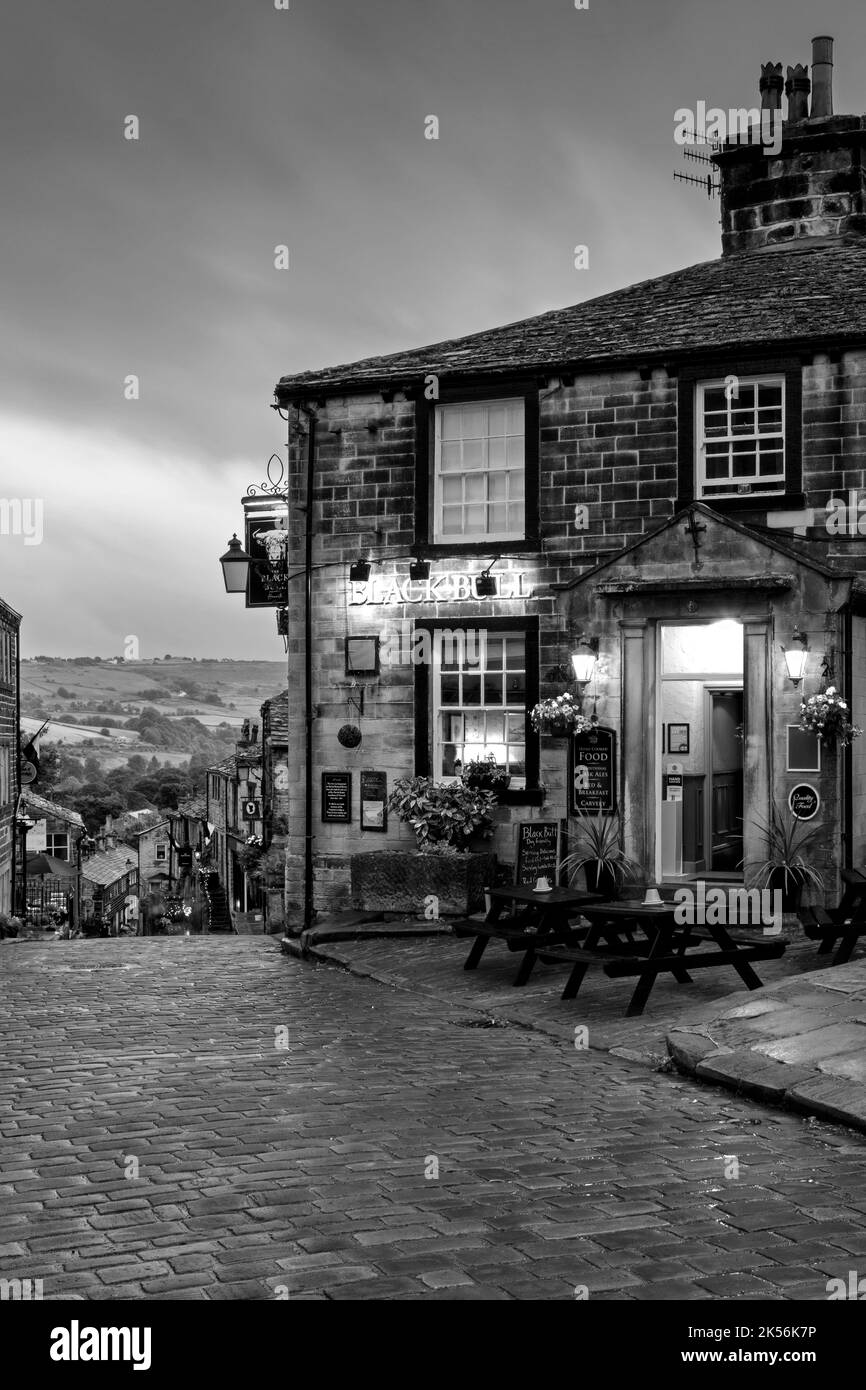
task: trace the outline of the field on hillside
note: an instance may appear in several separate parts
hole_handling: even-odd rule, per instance
[[[131,662],[120,664],[29,659],[21,662],[22,728],[32,734],[46,719],[50,722],[43,738],[49,743],[64,745],[75,755],[93,754],[105,770],[123,764],[131,753],[155,754],[161,762],[186,762],[190,756],[188,728],[179,724],[177,743],[152,745],[135,730],[119,727],[146,709],[155,709],[170,722],[195,718],[208,733],[218,733],[220,724],[229,724],[234,732],[247,717],[260,724],[260,705],[285,687],[285,662],[268,662],[164,660],[157,663]]]

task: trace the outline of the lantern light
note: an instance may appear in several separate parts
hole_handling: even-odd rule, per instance
[[[578,641],[578,649],[571,655],[571,659],[575,681],[581,685],[586,685],[591,679],[598,659],[599,641],[598,637],[588,638],[583,634]],[[581,647],[587,648],[586,652],[580,651]]]
[[[228,543],[228,550],[220,559],[227,593],[246,593],[251,558],[244,550],[242,545],[235,533]]]
[[[369,562],[361,558],[350,566],[350,582],[366,582],[369,580],[371,567]]]
[[[799,685],[805,676],[808,654],[808,636],[795,627],[789,646],[782,648],[787,669],[788,675],[795,687]]]

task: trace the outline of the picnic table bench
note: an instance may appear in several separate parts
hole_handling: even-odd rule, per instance
[[[464,965],[465,971],[477,968],[490,941],[495,939],[504,941],[510,951],[524,953],[513,983],[515,987],[523,987],[530,978],[540,947],[556,944],[567,944],[579,939],[580,931],[569,919],[581,914],[585,906],[602,901],[601,895],[564,888],[554,888],[544,894],[528,887],[516,886],[490,889],[491,908],[484,919],[465,919],[453,924],[453,930],[458,937],[473,937],[474,941]],[[510,906],[513,914],[503,920],[503,914]]]
[[[845,887],[839,905],[835,908],[801,908],[797,915],[807,938],[819,941],[818,955],[829,954],[838,939],[839,943],[832,962],[834,966],[848,961],[860,936],[866,934],[866,872],[857,869],[841,870],[841,877]]]
[[[581,945],[537,952],[542,962],[571,964],[572,969],[562,994],[563,999],[575,998],[590,965],[599,965],[610,978],[637,977],[637,982],[626,1011],[626,1017],[642,1014],[659,974],[670,973],[678,983],[692,983],[690,970],[732,966],[750,990],[763,986],[750,961],[778,958],[785,950],[785,942],[764,940],[753,937],[732,939],[724,926],[707,924],[698,926],[677,923],[673,904],[646,905],[637,899],[587,906],[582,911],[592,924]],[[628,934],[624,941],[613,934],[628,923],[639,929],[641,935]],[[711,941],[715,949],[688,954],[690,948]]]

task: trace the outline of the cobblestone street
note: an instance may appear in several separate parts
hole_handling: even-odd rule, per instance
[[[177,939],[5,944],[0,950],[2,1155],[0,1277],[43,1279],[44,1298],[572,1299],[576,1296],[627,1300],[826,1299],[828,1277],[844,1278],[866,1258],[866,1138],[515,1027],[483,1027],[467,1009],[280,955],[276,939]]]

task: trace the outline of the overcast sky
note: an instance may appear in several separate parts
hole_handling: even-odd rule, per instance
[[[808,62],[813,34],[837,36],[836,111],[860,113],[866,104],[864,1],[750,0],[591,0],[588,12],[568,0],[291,0],[288,11],[262,0],[6,0],[0,75],[2,238],[0,242],[0,498],[44,499],[44,541],[0,535],[0,595],[24,614],[23,653],[119,655],[128,634],[138,636],[142,653],[279,658],[273,613],[250,612],[224,593],[217,559],[241,519],[240,498],[283,438],[284,425],[268,407],[279,375],[434,341],[568,304],[719,255],[718,205],[672,180],[673,169],[688,169],[673,141],[674,111],[703,101],[724,107],[756,104],[761,61]],[[590,270],[573,268],[577,243],[590,247]],[[290,270],[274,268],[274,247],[290,247]],[[124,400],[124,379],[140,378],[140,400]],[[427,115],[440,119],[439,141],[423,138]],[[123,138],[129,114],[141,122],[138,141]]]

